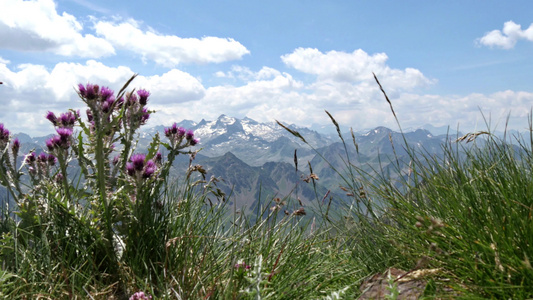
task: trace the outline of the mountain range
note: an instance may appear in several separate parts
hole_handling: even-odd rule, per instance
[[[430,154],[438,154],[442,152],[441,145],[447,138],[446,134],[434,135],[426,129],[419,129],[402,134],[383,127],[343,134],[344,145],[337,134],[323,133],[307,128],[294,125],[285,125],[290,129],[299,133],[307,141],[308,145],[276,123],[260,123],[248,118],[240,119],[222,115],[217,120],[196,122],[189,120],[180,121],[177,125],[194,131],[196,137],[201,140],[196,149],[201,149],[195,159],[194,164],[199,164],[205,169],[207,178],[213,176],[220,179],[218,187],[229,196],[229,201],[237,207],[256,208],[275,198],[290,197],[293,201],[294,208],[323,198],[326,193],[333,198],[336,205],[348,200],[343,191],[339,187],[345,184],[332,167],[342,171],[348,163],[360,168],[366,172],[373,170],[388,170],[396,159],[405,160],[407,153],[404,146],[406,142],[412,147]],[[31,137],[23,132],[15,135],[22,142],[21,153],[26,153],[32,149],[38,152],[43,151],[47,137]],[[164,125],[141,130],[138,146],[141,150],[147,147],[153,136],[158,132],[164,138]],[[189,162],[189,157],[183,157],[175,162],[173,173],[176,177],[184,174]],[[311,175],[311,170],[319,178],[313,183],[303,181]],[[5,194],[0,191],[0,197]]]

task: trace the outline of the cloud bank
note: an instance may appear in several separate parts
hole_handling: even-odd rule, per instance
[[[59,14],[56,5],[53,0],[36,0],[30,1],[14,0],[2,1],[0,19],[0,47],[20,51],[48,52],[67,57],[96,58],[116,55],[118,50],[130,52],[139,55],[143,62],[152,61],[161,66],[172,68],[182,63],[194,63],[198,64],[215,63],[241,59],[244,55],[249,54],[249,50],[240,43],[230,38],[222,38],[209,36],[200,38],[183,38],[173,35],[158,34],[154,29],[143,30],[137,20],[113,21],[98,20],[94,17],[89,18],[93,24],[87,27],[74,16],[65,12]]]

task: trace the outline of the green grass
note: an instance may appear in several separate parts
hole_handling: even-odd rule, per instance
[[[1,157],[0,180],[16,203],[15,207],[4,207],[0,224],[0,297],[8,299],[127,299],[136,291],[143,291],[157,299],[353,299],[362,294],[358,287],[370,275],[393,267],[407,271],[434,270],[425,280],[429,283],[424,294],[426,298],[494,298],[517,299],[533,298],[533,223],[533,136],[526,140],[498,139],[488,131],[444,144],[442,158],[417,152],[407,145],[393,145],[406,148],[408,156],[390,158],[396,174],[385,174],[379,170],[367,174],[358,167],[357,156],[349,157],[349,147],[359,147],[356,143],[346,142],[339,129],[339,135],[345,146],[344,167],[332,166],[342,179],[343,192],[351,195],[352,201],[340,209],[330,210],[328,202],[318,198],[313,206],[305,207],[308,216],[287,215],[272,209],[280,200],[255,208],[255,215],[246,215],[227,205],[216,186],[216,180],[202,178],[201,168],[190,168],[179,183],[168,177],[170,166],[177,155],[187,155],[187,143],[164,143],[156,136],[147,153],[145,162],[156,158],[158,149],[165,146],[169,154],[151,176],[137,176],[126,172],[128,159],[135,153],[135,132],[143,124],[130,117],[143,115],[142,106],[118,106],[101,117],[92,128],[77,115],[76,121],[82,133],[71,138],[68,150],[51,150],[59,159],[58,164],[34,173],[26,165],[19,169],[12,150],[13,141],[4,141]],[[78,162],[85,182],[81,183],[66,175],[73,170],[68,164],[75,158]],[[80,94],[83,100],[96,116],[99,104]],[[389,278],[391,300],[398,292],[396,282]],[[119,93],[129,97],[126,87]],[[118,155],[117,163],[112,163],[114,153]],[[112,143],[122,144],[113,151]],[[338,126],[333,116],[328,114],[333,123]],[[291,133],[305,141],[298,132]],[[284,202],[296,201],[286,196]]]

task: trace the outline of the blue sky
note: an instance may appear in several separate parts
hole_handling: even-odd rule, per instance
[[[35,135],[51,133],[52,129],[43,117],[48,110],[58,113],[71,108],[83,108],[73,88],[78,83],[96,83],[118,89],[134,73],[140,74],[132,86],[151,90],[150,108],[157,110],[148,124],[170,125],[173,121],[211,119],[223,114],[241,118],[247,116],[260,121],[278,120],[303,126],[329,123],[323,109],[330,111],[341,124],[356,130],[382,125],[396,128],[395,122],[372,77],[372,72],[376,73],[391,98],[403,127],[417,128],[426,124],[459,126],[463,130],[485,129],[479,109],[502,127],[506,115],[511,113],[510,128],[521,129],[527,128],[527,116],[533,105],[533,2],[527,1],[141,1],[40,0],[36,1],[0,0],[0,82],[0,96],[4,109],[0,110],[0,120],[13,132],[23,131]]]

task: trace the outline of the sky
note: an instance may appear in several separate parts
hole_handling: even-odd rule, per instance
[[[509,115],[508,128],[526,131],[533,102],[533,1],[473,1],[468,0],[432,1],[354,0],[350,1],[286,0],[167,1],[41,0],[0,0],[0,91],[0,121],[12,132],[24,132],[36,137],[53,133],[53,127],[44,117],[49,110],[57,114],[71,109],[84,109],[76,91],[77,83],[95,83],[118,91],[133,74],[139,74],[130,87],[150,90],[149,108],[155,111],[147,126],[167,125],[184,120],[213,120],[222,114],[239,118],[248,117],[261,122],[279,121],[300,126],[317,126],[331,123],[324,110],[329,111],[342,126],[359,130],[381,126],[397,129],[396,122],[372,75],[376,74],[389,97],[403,128],[418,128],[427,125],[456,127],[463,131],[486,130],[485,120],[490,120],[490,128],[503,129]]]

